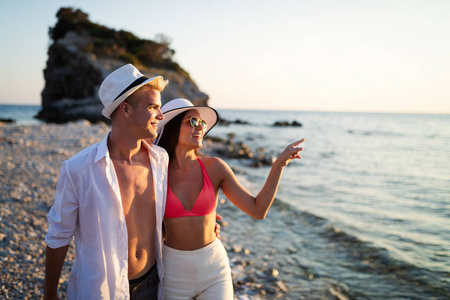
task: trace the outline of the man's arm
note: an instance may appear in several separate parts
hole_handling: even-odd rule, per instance
[[[54,299],[58,299],[57,292],[58,285],[63,265],[68,249],[69,245],[53,249],[47,246],[46,249],[45,275],[44,292],[44,299],[47,300]]]

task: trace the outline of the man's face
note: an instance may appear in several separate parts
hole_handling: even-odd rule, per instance
[[[161,96],[159,91],[153,89],[137,90],[133,95],[135,98],[136,103],[131,108],[130,121],[134,131],[139,139],[143,139],[148,138],[152,139],[156,138],[157,134],[157,128],[159,121],[163,119],[164,117],[160,109],[161,107]]]

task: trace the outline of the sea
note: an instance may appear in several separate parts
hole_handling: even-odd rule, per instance
[[[303,144],[302,159],[293,161],[285,168],[276,199],[299,213],[298,226],[304,226],[304,235],[297,237],[304,243],[314,244],[325,252],[308,252],[306,259],[316,274],[333,278],[346,284],[361,299],[450,299],[450,114],[414,114],[335,112],[235,110],[218,109],[220,117],[231,122],[228,126],[215,126],[209,135],[225,138],[232,136],[235,142],[245,142],[250,149],[257,149],[275,157],[290,143],[306,138]],[[239,175],[242,184],[252,192],[256,194],[263,185],[270,167],[250,168],[244,160],[226,159],[231,166],[243,170]],[[39,110],[39,106],[0,105],[0,118],[11,118],[16,120],[15,125],[36,125],[41,122],[33,118]],[[274,127],[276,121],[299,122],[302,126]],[[237,120],[248,122],[248,124],[237,124]]]

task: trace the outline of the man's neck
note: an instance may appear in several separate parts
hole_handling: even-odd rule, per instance
[[[109,135],[108,140],[108,148],[110,155],[111,159],[116,160],[120,160],[132,164],[134,159],[140,152],[144,150],[143,141],[139,139],[135,139],[129,136],[116,132],[112,130]]]

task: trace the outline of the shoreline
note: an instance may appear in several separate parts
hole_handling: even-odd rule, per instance
[[[400,297],[418,295],[424,298],[445,299],[446,288],[432,285],[420,278],[422,272],[428,272],[392,259],[386,251],[356,238],[350,233],[342,232],[325,218],[294,208],[277,198],[264,221],[253,219],[238,209],[220,193],[217,211],[223,218],[221,233],[222,241],[228,253],[236,299],[384,299],[387,295]],[[92,124],[86,120],[62,124],[44,124],[20,125],[0,124],[0,175],[1,179],[0,198],[0,253],[1,271],[0,299],[30,299],[43,298],[45,244],[44,237],[47,232],[47,215],[54,201],[55,189],[61,163],[84,148],[102,140],[109,131],[109,126],[102,123]],[[70,246],[61,276],[59,292],[65,298],[68,277],[74,255],[74,247]],[[230,149],[227,140],[205,140],[205,155],[218,155],[215,151],[221,147]],[[246,181],[245,170],[248,160],[239,160],[237,175]]]
[[[42,297],[43,292],[45,257],[45,243],[44,239],[48,225],[46,217],[54,201],[55,189],[61,163],[86,147],[102,140],[110,129],[108,125],[100,123],[93,125],[85,120],[63,124],[14,125],[0,124],[0,176],[2,177],[0,193],[1,204],[0,221],[0,254],[2,266],[1,277],[2,285],[0,294],[7,299]],[[257,255],[251,250],[242,247],[237,241],[244,241],[248,238],[236,230],[243,221],[234,220],[235,207],[230,205],[223,199],[218,206],[218,213],[224,217],[221,234],[224,245],[227,250],[232,270],[233,283],[235,290],[235,299],[247,299],[282,298],[288,289],[285,283],[279,279],[279,271],[266,263],[259,264]],[[59,293],[65,294],[69,272],[74,255],[73,244],[69,249],[61,276]],[[245,215],[245,223],[250,224],[253,220]]]

